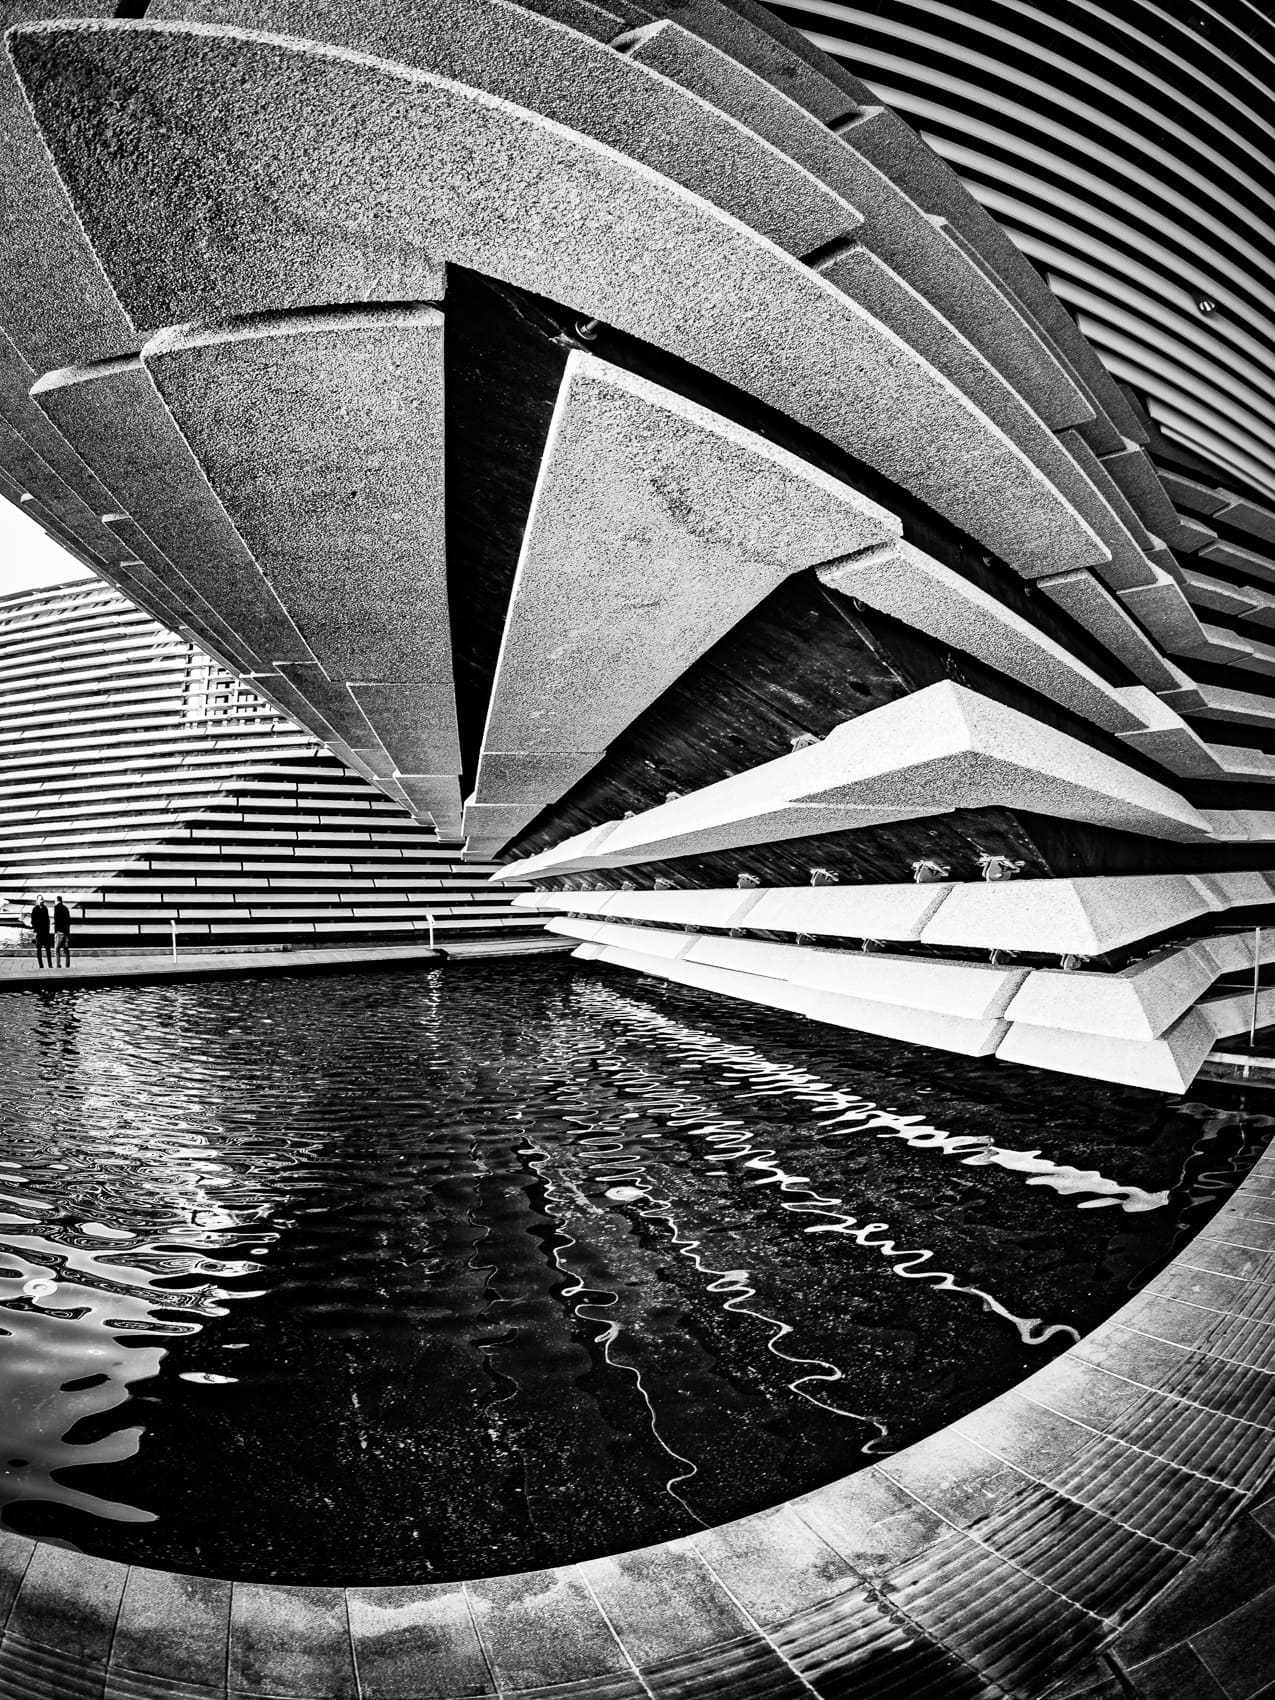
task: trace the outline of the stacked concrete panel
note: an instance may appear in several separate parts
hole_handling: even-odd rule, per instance
[[[1259,8],[1219,8],[1197,16],[1170,8],[1094,6],[1071,0],[1050,6],[935,7],[922,0],[889,0],[869,7],[840,0],[787,0],[775,10],[870,87],[881,106],[913,124],[958,176],[985,216],[953,219],[982,254],[999,267],[1006,255],[991,220],[1047,278],[1110,374],[1134,388],[1168,439],[1223,469],[1224,481],[1239,480],[1275,497],[1275,295],[1269,285],[1275,258],[1271,175],[1270,44]],[[1136,506],[1147,493],[1137,462],[1101,448],[1105,464]],[[1034,295],[1033,280],[1018,266],[1011,281]],[[1162,511],[1160,534],[1172,546],[1172,518]],[[938,192],[927,210],[952,216]]]
[[[994,906],[971,906],[949,962],[811,963],[713,930],[772,931],[758,916],[803,878],[873,897],[885,940],[908,872],[952,887],[922,928],[955,922],[972,879],[1021,876],[1041,917],[1059,911],[1052,887],[1159,878],[1135,938],[1154,942],[1178,925],[1180,888],[1260,874],[1275,837],[1275,464],[1257,440],[1269,323],[1261,234],[1236,212],[1264,184],[1238,26],[1204,44],[1202,85],[1178,38],[1154,42],[1111,14],[1131,45],[1076,93],[1100,33],[1088,5],[1001,22],[890,0],[879,17],[817,0],[767,10],[752,0],[462,0],[354,6],[294,0],[153,0],[145,9],[9,0],[0,175],[14,260],[0,283],[0,489],[136,602],[299,722],[468,866],[507,857],[503,877],[681,889],[677,934],[609,916],[581,950],[851,1024],[1007,1057],[1038,1030],[1069,1067],[1087,1043],[1043,978],[966,972],[958,953],[1006,951]],[[1102,953],[1086,973],[1115,976],[1092,1007],[1157,1011],[1165,1025],[1105,1035],[1116,1045],[1163,1045],[1174,1022],[1191,1024],[1174,1069],[1231,1019],[1217,981],[1243,965],[1188,942],[1150,976]],[[766,893],[742,921],[713,922],[738,878]],[[1171,285],[1162,261],[1183,240],[1144,228],[1167,216],[1194,221]],[[1204,376],[1185,424],[1181,359]],[[1214,391],[1233,402],[1222,442]]]
[[[77,948],[167,947],[175,922],[180,947],[425,941],[432,917],[439,941],[525,930],[525,919],[486,886],[482,870],[463,865],[438,839],[193,645],[165,630],[105,584],[83,581],[0,598],[0,911],[15,920],[38,894],[67,899]]]

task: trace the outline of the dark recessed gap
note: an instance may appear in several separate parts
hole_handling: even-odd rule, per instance
[[[120,0],[116,6],[114,16],[118,18],[124,18],[135,19],[144,17],[148,10],[150,0]]]

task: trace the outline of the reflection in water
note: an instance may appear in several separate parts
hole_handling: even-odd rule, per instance
[[[0,1507],[8,1524],[117,1557],[248,1577],[376,1582],[517,1569],[653,1541],[778,1501],[897,1448],[1020,1378],[1122,1301],[1134,1280],[1221,1199],[1264,1121],[944,1056],[635,984],[557,961],[415,972],[4,995],[0,1055]]]

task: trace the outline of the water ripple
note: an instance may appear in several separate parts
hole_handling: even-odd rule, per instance
[[[802,1492],[921,1435],[1015,1381],[1109,1311],[1233,1185],[1265,1120],[940,1056],[553,961],[428,971],[3,995],[0,1007],[0,1520],[111,1557],[263,1579],[382,1582],[528,1568],[665,1538]]]

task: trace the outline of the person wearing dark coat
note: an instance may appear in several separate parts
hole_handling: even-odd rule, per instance
[[[71,965],[71,915],[61,896],[59,896],[53,909],[53,926],[55,945],[55,967],[63,966],[62,957],[65,953],[65,967],[69,969]]]
[[[30,924],[34,932],[38,966],[53,968],[53,958],[50,919],[49,911],[42,896],[38,896],[30,912]]]

